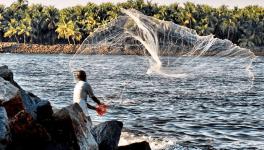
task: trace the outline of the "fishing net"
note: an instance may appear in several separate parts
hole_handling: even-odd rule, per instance
[[[248,49],[242,48],[234,44],[230,41],[216,38],[212,35],[204,36],[199,36],[196,31],[167,21],[159,20],[153,17],[147,16],[136,10],[132,9],[128,10],[122,9],[123,14],[116,19],[112,21],[105,27],[100,28],[86,38],[80,47],[70,61],[70,69],[73,71],[77,69],[83,69],[96,76],[93,72],[104,74],[106,79],[117,78],[119,79],[114,83],[119,85],[119,93],[125,85],[137,82],[142,75],[141,72],[144,71],[144,75],[147,76],[148,80],[154,84],[162,78],[178,82],[169,82],[171,85],[166,86],[186,92],[198,91],[201,93],[213,92],[218,93],[239,92],[248,90],[252,87],[254,76],[251,69],[251,65],[255,55]],[[98,63],[99,60],[90,55],[97,57],[104,56],[107,58],[99,61],[104,61],[104,63]],[[114,56],[126,55],[125,58]],[[138,58],[134,62],[132,57]],[[120,66],[114,65],[121,62]],[[131,61],[125,62],[126,58]],[[109,84],[113,84],[111,81]]]

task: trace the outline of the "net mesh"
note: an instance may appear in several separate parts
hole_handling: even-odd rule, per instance
[[[151,76],[156,76],[168,78],[182,78],[186,85],[186,89],[189,89],[187,82],[191,80],[200,80],[194,89],[201,91],[222,91],[229,92],[230,90],[238,92],[244,91],[250,89],[253,83],[254,77],[251,69],[251,65],[255,55],[248,49],[242,48],[234,44],[230,41],[216,38],[212,35],[204,36],[199,36],[196,31],[167,21],[159,20],[153,17],[147,16],[136,10],[132,9],[128,10],[122,9],[123,14],[116,19],[110,22],[106,27],[100,28],[86,38],[80,47],[70,61],[71,72],[77,69],[83,69],[91,63],[88,56],[85,63],[79,59],[84,57],[88,54],[111,55],[141,55],[144,60],[148,60],[148,65],[146,69],[146,73]],[[134,72],[134,79],[138,75]],[[121,82],[127,82],[125,79]]]

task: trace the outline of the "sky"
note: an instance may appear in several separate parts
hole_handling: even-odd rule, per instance
[[[231,8],[235,7],[233,6],[244,7],[250,5],[258,5],[264,7],[264,0],[153,0],[151,1],[156,3],[163,4],[170,4],[176,2],[182,4],[188,1],[198,4],[207,4],[214,7],[218,7],[222,5],[226,5],[230,7]],[[29,4],[36,3],[46,5],[51,5],[56,7],[60,9],[71,6],[80,5],[84,5],[89,2],[93,2],[99,4],[103,2],[115,2],[113,3],[128,1],[126,0],[28,0]],[[17,0],[0,0],[0,4],[4,4],[4,5],[8,6],[12,3],[16,1]]]

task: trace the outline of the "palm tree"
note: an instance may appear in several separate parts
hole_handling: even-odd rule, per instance
[[[144,6],[145,5],[144,0],[127,0],[126,2],[120,3],[117,4],[117,7],[122,8],[128,9],[133,8],[137,10],[142,10],[142,9]]]
[[[17,36],[16,37],[17,32],[16,28],[12,27],[8,27],[10,28],[4,33],[4,37],[12,38],[14,35],[18,44],[19,42]]]
[[[62,22],[58,23],[58,27],[57,27],[56,31],[58,34],[58,38],[62,38],[67,39],[69,44],[70,44],[70,36],[73,36],[74,34],[74,25],[73,21],[70,21],[66,23],[64,20]]]
[[[170,20],[168,18],[169,16],[168,11],[168,7],[166,6],[161,6],[157,9],[159,9],[158,13],[153,16],[157,18],[157,19],[164,20]]]
[[[89,16],[85,22],[84,21],[86,30],[88,33],[92,32],[97,24],[96,20],[91,16]]]
[[[45,26],[46,26],[44,13],[43,14],[44,7],[42,5],[36,4],[30,6],[28,12],[31,19],[31,29],[32,27],[31,35],[31,39],[30,41],[35,43],[39,43],[43,44],[44,38],[44,34],[45,36],[46,31],[44,31]]]
[[[233,40],[231,39],[233,38],[229,36],[231,35],[232,37],[237,30],[237,28],[236,21],[234,19],[230,18],[229,18],[227,19],[226,19],[222,22],[221,29],[223,33],[227,33],[227,39]]]
[[[71,37],[73,41],[75,46],[75,41],[79,41],[78,42],[82,39],[82,36],[81,32],[79,32],[77,28],[75,28],[74,33],[75,34],[71,36]]]
[[[143,5],[142,9],[139,9],[139,11],[140,11],[144,14],[148,16],[153,16],[158,13],[159,10],[158,7],[157,3],[152,3],[151,1],[147,1],[147,3]]]
[[[16,2],[12,3],[10,7],[13,11],[14,15],[13,13],[15,19],[17,19],[17,21],[23,18],[25,18],[25,15],[28,8],[28,1],[26,0],[19,0]]]
[[[4,30],[5,24],[4,15],[3,17],[4,9],[4,5],[0,5],[0,41],[4,40],[3,39]]]
[[[70,39],[72,39],[75,46],[75,40],[80,41],[82,37],[80,32],[79,32],[78,28],[75,28],[75,25],[73,21],[70,21],[66,23],[67,22],[63,21],[58,24],[58,28],[56,30],[57,34],[58,32],[58,37],[61,38],[67,39],[69,44],[70,44]]]
[[[182,20],[181,24],[190,28],[194,28],[196,21],[196,20],[193,15],[196,11],[195,5],[192,3],[188,2],[184,4],[184,8],[181,12],[181,22]]]
[[[109,3],[103,3],[99,6],[99,10],[98,10],[97,14],[99,17],[100,21],[107,20],[111,19],[108,17],[112,17],[110,15],[112,14],[108,12],[113,11],[114,5],[112,3],[108,2]]]
[[[226,6],[222,6],[219,8],[214,8],[207,5],[196,5],[192,3],[185,3],[183,7],[176,3],[166,6],[158,5],[149,1],[145,3],[144,0],[129,0],[123,3],[119,3],[115,5],[112,3],[104,3],[100,5],[89,3],[85,6],[76,6],[67,8],[60,10],[50,6],[34,5],[28,6],[27,0],[19,0],[8,7],[0,5],[0,41],[11,41],[15,39],[17,42],[24,41],[24,43],[29,41],[34,43],[49,44],[53,44],[57,42],[66,42],[66,40],[57,40],[60,39],[66,39],[74,44],[81,41],[97,28],[101,26],[107,26],[108,22],[116,18],[120,15],[120,8],[133,8],[139,10],[144,14],[156,17],[156,18],[180,24],[196,30],[198,34],[204,35],[213,34],[219,38],[228,38],[237,44],[245,46],[264,46],[264,7],[250,6],[243,8],[238,8],[230,9]]]
[[[244,38],[239,39],[238,41],[240,46],[249,48],[253,48],[255,46],[254,41],[255,35],[253,34],[254,35],[250,35],[248,38],[248,35],[245,35]]]
[[[19,24],[17,28],[17,32],[18,36],[23,35],[24,45],[26,42],[26,37],[29,37],[30,35],[30,33],[32,29],[30,25],[31,23],[31,19],[28,17],[27,17],[23,19],[19,22]]]
[[[256,45],[261,46],[263,46],[264,44],[264,27],[263,29],[264,23],[264,16],[263,14],[263,18],[262,21],[259,22],[256,29],[255,28],[256,32],[257,34],[258,32],[257,37],[259,37],[255,39],[255,41]],[[262,13],[264,14],[264,12]]]
[[[46,16],[45,21],[48,32],[47,34],[50,36],[48,36],[51,44],[55,44],[54,43],[56,39],[56,32],[55,32],[57,24],[59,20],[59,10],[51,6],[44,8],[44,10],[43,10]]]
[[[5,33],[4,32],[4,37],[6,37],[10,38],[15,37],[15,38],[17,42],[18,43],[19,43],[18,36],[17,38],[18,28],[18,23],[15,19],[11,19],[9,23],[8,22],[8,26]]]

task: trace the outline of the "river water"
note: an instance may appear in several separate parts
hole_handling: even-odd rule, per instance
[[[237,87],[233,90],[222,93],[218,91],[209,90],[205,88],[198,88],[198,79],[168,78],[152,75],[146,75],[148,63],[144,57],[136,56],[100,56],[95,55],[89,56],[89,62],[82,60],[78,61],[81,63],[87,63],[85,70],[88,75],[88,82],[92,85],[95,94],[104,102],[111,106],[106,116],[102,117],[98,117],[94,112],[90,112],[92,120],[96,122],[102,122],[107,120],[116,119],[123,121],[126,132],[139,137],[145,137],[145,140],[151,139],[163,143],[182,145],[184,147],[195,147],[203,149],[207,149],[211,147],[218,149],[264,149],[264,77],[263,75],[264,57],[257,57],[253,64],[255,79],[251,89],[240,92],[235,92]],[[60,108],[68,105],[72,103],[72,93],[74,86],[74,82],[72,74],[70,73],[68,63],[72,55],[35,55],[13,54],[0,54],[0,65],[6,64],[14,73],[14,78],[25,90],[30,91],[44,100],[49,100],[55,108]],[[212,77],[207,77],[211,82],[215,80],[225,80],[218,76],[218,78]]]

